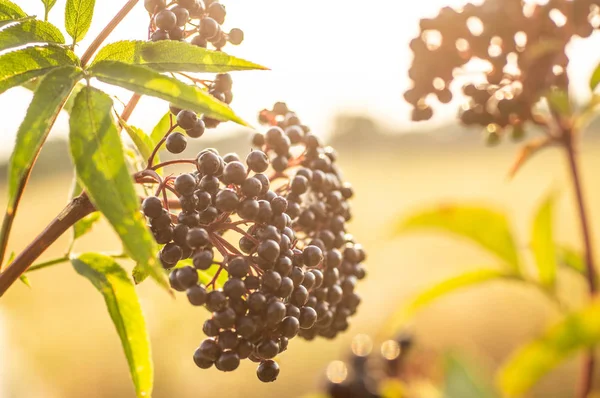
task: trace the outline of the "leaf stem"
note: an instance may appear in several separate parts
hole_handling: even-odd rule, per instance
[[[113,18],[93,41],[82,56],[81,61],[82,67],[85,67],[87,65],[91,58],[101,45],[104,41],[128,14],[138,2],[140,0],[128,0],[126,4],[123,7]]]
[[[570,173],[576,197],[577,206],[584,246],[586,270],[586,277],[590,294],[593,298],[597,293],[597,270],[595,265],[589,220],[585,202],[582,183],[573,140],[573,131],[569,130],[565,130],[563,134],[564,146],[567,156]],[[593,387],[593,377],[595,365],[594,351],[593,348],[585,355],[578,392],[578,398],[587,398]]]
[[[0,275],[0,297],[4,294],[9,287],[21,276],[40,255],[64,233],[78,221],[96,210],[85,193],[72,200],[63,210],[14,260]]]
[[[49,267],[55,265],[63,263],[69,261],[69,257],[68,256],[64,256],[62,257],[47,261],[41,263],[35,264],[28,268],[27,272],[31,272]]]

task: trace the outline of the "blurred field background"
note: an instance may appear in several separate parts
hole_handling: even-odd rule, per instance
[[[578,246],[579,236],[562,153],[551,149],[532,161],[512,182],[507,179],[507,171],[516,151],[514,144],[485,149],[476,132],[449,127],[429,133],[390,135],[367,117],[343,116],[336,120],[330,141],[340,150],[339,160],[347,178],[356,187],[351,231],[368,251],[368,279],[358,287],[364,301],[348,332],[336,340],[307,343],[294,338],[290,350],[281,357],[282,372],[276,384],[263,385],[254,377],[254,364],[244,363],[234,374],[198,370],[190,357],[202,338],[202,324],[207,314],[204,310],[191,307],[181,294],[174,301],[150,282],[138,287],[151,333],[156,370],[155,397],[294,397],[318,390],[327,362],[345,356],[352,336],[360,332],[382,337],[380,332],[391,313],[415,292],[443,278],[474,267],[496,264],[494,259],[465,243],[440,235],[427,234],[390,239],[394,218],[426,204],[467,200],[493,204],[508,211],[524,247],[527,243],[529,221],[540,197],[553,187],[562,193],[556,218],[558,239]],[[26,397],[128,397],[134,394],[120,344],[100,296],[87,281],[76,274],[68,263],[30,274],[32,289],[18,282],[0,302],[0,394],[1,398]],[[415,334],[419,348],[431,350],[457,349],[475,360],[487,375],[522,342],[533,337],[558,315],[555,309],[536,291],[517,285],[497,283],[466,292],[458,293],[420,313],[409,329]],[[9,247],[16,251],[22,249],[63,207],[71,182],[65,143],[57,140],[44,150],[24,199]],[[600,143],[590,135],[580,149],[594,227],[600,224],[600,181],[595,173],[600,169]],[[531,397],[570,397],[578,363],[574,361],[558,369],[537,388]],[[76,251],[96,250],[119,251],[119,242],[104,223],[76,246]],[[567,273],[562,291],[567,301],[575,306],[584,299],[585,285]],[[243,132],[223,142],[201,142],[225,152],[235,150],[247,152],[249,133]],[[68,237],[62,238],[43,256],[46,260],[61,255],[68,244]],[[187,149],[192,155],[199,147]]]

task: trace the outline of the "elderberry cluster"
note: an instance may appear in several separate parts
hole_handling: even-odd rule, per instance
[[[195,171],[164,179],[156,196],[145,198],[142,207],[157,242],[163,245],[159,257],[165,269],[171,270],[169,279],[173,290],[185,291],[192,306],[205,306],[213,315],[204,323],[203,332],[208,338],[201,343],[193,357],[197,366],[204,369],[214,366],[221,371],[234,371],[245,358],[258,363],[257,376],[263,382],[275,381],[280,369],[274,358],[287,349],[289,340],[297,336],[310,340],[318,336],[332,338],[349,327],[348,318],[356,312],[361,300],[355,289],[357,281],[365,277],[365,251],[346,232],[346,222],[352,219],[348,200],[354,195],[351,186],[343,181],[336,164],[336,151],[323,145],[285,104],[277,103],[273,110],[261,112],[261,120],[271,125],[264,135],[259,133],[253,138],[254,149],[243,158],[235,154],[220,155],[214,148],[201,151],[194,161]],[[178,111],[177,121],[184,128],[195,127],[182,123],[188,111]],[[215,276],[209,281],[199,278],[207,275]],[[174,133],[168,133],[167,146]],[[227,275],[221,286],[221,275]]]
[[[222,29],[221,25],[224,23],[226,15],[226,7],[216,0],[178,0],[167,8],[167,0],[145,0],[145,8],[152,16],[152,22],[149,29],[150,40],[154,41],[167,40],[183,40],[190,39],[190,43],[200,47],[206,48],[210,42],[217,50],[221,50],[228,42],[235,45],[240,45],[244,38],[244,34],[242,30],[235,28],[226,33]]]
[[[600,27],[600,0],[550,0],[539,4],[518,0],[485,0],[480,5],[468,4],[461,9],[443,8],[435,18],[420,20],[420,36],[411,41],[410,46],[415,56],[409,75],[414,85],[405,94],[405,99],[414,106],[412,117],[414,121],[429,120],[433,114],[432,104],[436,98],[441,104],[452,101],[450,86],[461,73],[461,69],[472,60],[480,60],[479,65],[484,65],[485,70],[462,88],[469,101],[461,108],[460,119],[467,125],[488,126],[490,131],[502,131],[509,126],[520,131],[524,123],[536,120],[535,106],[541,97],[546,95],[552,90],[567,90],[569,81],[566,71],[569,61],[564,49],[574,36],[587,37]]]

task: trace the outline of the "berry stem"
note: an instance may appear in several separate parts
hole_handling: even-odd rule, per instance
[[[141,94],[134,93],[125,107],[121,115],[121,119],[122,119],[126,122],[128,121],[131,115],[138,104],[141,98]]]
[[[597,271],[595,266],[590,228],[581,179],[573,138],[573,131],[569,130],[563,131],[564,147],[566,151],[573,187],[575,192],[584,246],[585,262],[587,269],[586,275],[590,294],[593,298],[597,293]],[[592,348],[585,354],[578,393],[577,397],[586,398],[592,390],[593,386],[593,377],[595,364],[594,349]]]
[[[26,272],[33,262],[52,244],[64,233],[78,221],[96,210],[85,193],[72,200],[61,212],[14,260],[0,275],[0,298],[7,290],[22,274]]]
[[[156,156],[160,148],[165,142],[168,137],[178,126],[178,124],[172,124],[168,131],[167,132],[164,136],[157,144],[148,160],[148,164],[147,169],[153,169],[153,163]]]
[[[81,64],[84,68],[104,41],[121,22],[135,6],[139,0],[128,0],[126,4],[123,7],[113,18],[105,27],[89,46],[83,55],[81,59]]]

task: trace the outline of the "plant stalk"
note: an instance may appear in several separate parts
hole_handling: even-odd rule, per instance
[[[128,0],[121,10],[119,11],[94,40],[86,50],[81,59],[81,63],[84,68],[87,65],[91,58],[95,53],[104,41],[128,14],[138,2],[140,0]]]
[[[0,275],[0,297],[4,294],[9,287],[24,273],[25,273],[34,261],[51,245],[64,233],[78,221],[96,210],[85,194],[83,194],[72,200],[54,220],[30,243]]]
[[[593,298],[597,293],[597,270],[595,265],[589,220],[585,202],[581,177],[573,140],[573,132],[568,130],[564,132],[564,147],[566,151],[570,173],[576,197],[577,206],[584,246],[584,256],[587,269],[586,276],[590,294]],[[595,364],[594,349],[592,348],[585,355],[577,397],[584,398],[588,397],[593,388],[593,379]]]

